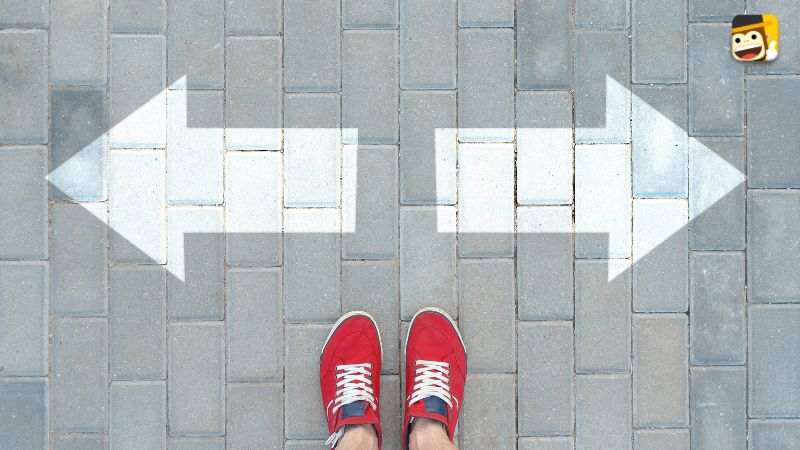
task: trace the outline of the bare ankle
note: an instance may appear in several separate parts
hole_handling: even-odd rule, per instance
[[[345,432],[336,447],[337,450],[378,450],[378,440],[375,428],[369,424],[361,424],[357,425],[350,425],[346,426]]]
[[[409,450],[442,450],[457,449],[450,440],[446,430],[442,423],[435,420],[424,418],[414,418],[409,435]]]

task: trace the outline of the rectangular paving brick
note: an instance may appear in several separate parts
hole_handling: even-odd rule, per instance
[[[228,2],[226,8],[226,33],[229,35],[279,35],[282,31],[282,22],[283,16],[281,0],[238,0]]]
[[[572,96],[567,92],[517,92],[516,98],[517,154],[516,162],[517,176],[517,203],[522,204],[571,204],[573,200],[573,180],[574,162],[572,116]]]
[[[168,314],[170,319],[185,320],[224,320],[224,220],[222,208],[214,207],[189,207],[181,208],[173,207],[168,209],[168,267],[172,275],[167,280]]]
[[[284,161],[284,203],[286,207],[336,207],[340,204],[341,178],[341,158],[340,99],[339,94],[290,94],[284,98],[285,118]]]
[[[628,18],[629,14],[630,0],[575,0],[576,27],[581,28],[610,29],[623,29],[628,27]]]
[[[338,209],[286,209],[284,213],[284,293],[284,317],[287,322],[331,321],[337,318],[340,312],[340,257],[341,235],[330,230],[338,230],[340,226]]]
[[[583,449],[608,449],[612,448],[623,450],[631,448],[631,404],[630,375],[582,375],[576,377],[576,447]]]
[[[475,373],[512,373],[516,371],[516,339],[514,297],[515,293],[514,280],[514,261],[506,259],[493,260],[487,259],[478,260],[461,260],[459,278],[460,309],[459,313],[460,321],[459,325],[466,347],[470,349],[469,371]]]
[[[748,67],[748,72],[752,74],[760,73],[767,74],[797,74],[800,70],[800,64],[797,63],[800,58],[800,51],[792,46],[781,46],[778,58],[766,67]],[[746,5],[748,12],[771,11],[779,11],[779,17],[797,17],[800,12],[800,6],[795,2],[783,2],[779,0],[747,0]],[[790,42],[797,41],[800,36],[800,26],[795,19],[781,21],[779,33],[781,42]]]
[[[59,434],[54,436],[54,450],[108,450],[108,434]]]
[[[283,447],[283,389],[281,384],[234,383],[227,385],[226,444],[226,449],[277,449]]]
[[[519,437],[517,446],[518,450],[574,450],[574,445],[573,438],[569,437]]]
[[[342,181],[343,187],[342,212],[345,225],[343,237],[343,258],[348,259],[396,259],[398,250],[398,146],[346,146],[343,151],[343,168]]]
[[[350,129],[357,129],[356,135],[345,129],[343,140],[349,144],[393,144],[398,142],[398,105],[399,97],[398,74],[398,36],[396,31],[382,31],[350,30],[343,33],[343,42],[342,59],[343,63],[342,98],[342,127]]]
[[[687,229],[688,213],[688,202],[682,199],[634,199],[633,204],[633,310],[639,312],[682,312],[688,309],[688,233]]]
[[[233,37],[226,41],[226,127],[226,149],[231,150],[280,150],[281,144],[282,110],[281,84],[282,80],[281,61],[283,49],[280,37]]]
[[[633,194],[637,197],[655,198],[666,197],[688,197],[688,175],[687,171],[688,151],[688,142],[686,129],[687,93],[685,86],[672,85],[666,86],[637,86],[633,88],[632,121],[632,140]]]
[[[627,373],[630,369],[631,277],[630,261],[626,260],[580,260],[575,263],[575,335],[576,371],[580,373],[592,373],[615,372]]]
[[[800,340],[800,305],[753,305],[749,307],[748,324],[748,417],[755,418],[799,417],[800,413],[800,352],[797,344]]]
[[[630,173],[630,147],[626,145],[581,146],[575,148],[575,233],[575,255],[579,258],[628,258],[631,253],[631,219],[632,215]]]
[[[113,380],[164,380],[166,375],[166,272],[163,267],[114,267],[110,273],[109,329],[110,349],[110,375]]]
[[[398,264],[393,261],[347,261],[342,264],[342,311],[347,312],[357,310],[365,311],[373,316],[379,324],[383,348],[382,373],[394,374],[399,372],[399,327],[397,320],[399,312],[398,291]]]
[[[225,446],[225,437],[169,437],[167,443],[167,450],[224,450]]]
[[[227,272],[226,318],[227,334],[227,381],[260,381],[281,380],[283,373],[283,364],[282,357],[283,349],[282,310],[281,306],[282,282],[280,270],[276,269],[232,269]]]
[[[109,436],[110,446],[115,449],[164,448],[166,438],[167,422],[167,412],[166,383],[161,381],[154,382],[112,382],[110,390],[110,413]]]
[[[745,379],[746,375],[744,367],[692,367],[691,372],[691,443],[698,448],[719,448],[745,450],[747,443],[746,405],[745,390]]]
[[[624,31],[607,32],[594,30],[582,30],[577,32],[575,44],[575,65],[584,69],[575,71],[575,141],[581,143],[626,143],[631,141],[630,120],[631,95],[629,89],[629,77],[630,63],[628,33]],[[614,0],[611,4],[624,2],[627,0]]]
[[[573,55],[574,49],[574,17],[572,13],[572,2],[557,0],[518,0],[516,10],[517,32],[516,36],[517,54],[517,86],[521,89],[570,89],[572,85]],[[541,39],[542,35],[546,35],[547,39]]]
[[[745,254],[740,252],[692,252],[690,260],[690,279],[691,363],[696,364],[715,364],[719,365],[744,364],[746,357],[745,302]]]
[[[38,0],[26,2],[20,2],[13,0],[0,0],[0,27],[5,28],[45,28],[48,23],[48,12],[49,2],[45,0]]]
[[[0,266],[0,361],[3,361],[0,376],[23,376],[46,375],[48,371],[48,267],[46,262],[24,263],[2,262]]]
[[[0,92],[0,104],[5,105],[0,112],[0,143],[43,144],[47,142],[48,128],[47,120],[48,116],[47,76],[48,56],[47,31],[1,30],[0,35],[0,53],[3,57],[4,64],[0,66],[0,80],[4,80]],[[4,7],[0,11],[7,11]]]
[[[632,319],[633,349],[633,423],[637,428],[652,427],[679,427],[688,425],[689,416],[688,365],[688,343],[687,316],[683,314],[660,314],[656,315],[634,314]]]
[[[514,24],[514,2],[510,0],[487,1],[483,0],[461,0],[459,3],[458,15],[460,27],[512,27]]]
[[[690,440],[690,436],[689,429],[640,429],[634,431],[634,450],[689,450]]]
[[[54,320],[51,325],[52,344],[51,355],[51,431],[60,432],[99,432],[106,431],[108,426],[108,362],[107,319],[64,319]]]
[[[513,140],[514,114],[514,35],[511,29],[460,29],[458,39],[458,88],[459,92],[458,109],[459,140],[463,142],[509,142]]]
[[[457,33],[456,22],[456,2],[452,0],[431,0],[427,1],[409,0],[400,0],[400,57],[400,86],[404,89],[452,89],[456,87],[456,59],[457,55],[456,44]]]
[[[745,169],[744,138],[710,138],[691,138],[689,146],[689,209],[691,221],[689,225],[690,248],[694,250],[743,250],[745,246],[745,185],[742,180]],[[729,187],[738,185],[730,192],[723,194]]]
[[[356,28],[379,29],[393,29],[397,28],[398,0],[344,0],[342,3],[342,24],[345,29]]]
[[[164,31],[166,19],[165,9],[165,0],[110,0],[109,30],[115,33],[160,33]]]
[[[686,54],[687,28],[687,8],[686,1],[665,3],[657,0],[636,0],[631,3],[632,45],[632,78],[634,83],[685,83],[687,78],[687,58]]]
[[[730,26],[726,24],[690,24],[688,42],[688,70],[689,134],[694,136],[733,135],[743,135],[744,103],[744,89],[743,66],[731,57],[729,49]]]
[[[223,435],[225,431],[225,394],[224,381],[225,371],[224,348],[224,331],[222,322],[176,323],[169,324],[168,389],[168,411],[169,431],[171,435]]]
[[[51,313],[57,316],[106,316],[108,296],[108,244],[106,210],[106,203],[68,204],[53,204],[50,212],[51,224]]]
[[[573,243],[572,208],[568,206],[517,207],[517,269],[518,315],[521,320],[572,319],[574,307],[573,278]]]
[[[574,417],[573,413],[575,402],[574,396],[573,355],[573,328],[571,322],[523,322],[518,325],[518,406],[518,432],[520,436],[541,436],[560,435],[567,436],[573,434]]]
[[[381,396],[380,400],[382,435],[382,441],[385,448],[402,448],[401,434],[403,425],[402,400],[404,397],[405,384],[401,384],[401,377],[398,375],[381,375]]]
[[[227,153],[225,160],[226,165],[225,192],[226,248],[226,260],[228,265],[242,265],[273,266],[281,264],[282,254],[282,240],[279,233],[282,229],[282,159],[280,153],[253,152]]]
[[[747,109],[747,136],[748,188],[800,188],[800,164],[791,149],[800,145],[800,132],[795,125],[795,114],[779,109],[776,105],[785,102],[792,105],[800,100],[800,77],[749,77],[747,83],[748,96]]]
[[[458,166],[459,170],[458,201],[458,213],[459,253],[460,257],[513,257],[514,253],[514,149],[512,144],[464,144],[459,147]]]
[[[454,207],[402,207],[400,213],[400,299],[401,319],[409,320],[419,309],[428,306],[437,306],[443,308],[452,316],[457,316],[456,275],[456,237],[454,233],[456,221],[456,211]]]
[[[286,370],[284,402],[285,408],[285,438],[290,439],[327,439],[329,435],[325,419],[324,411],[320,408],[319,379],[319,372],[308,368],[315,367],[319,364],[319,359],[326,337],[330,330],[330,325],[287,325],[285,330],[286,336],[285,354],[293,356],[286,359]]]
[[[54,84],[78,84],[101,85],[105,84],[106,74],[107,33],[106,28],[108,4],[105,0],[52,0],[50,7],[50,82]]]
[[[318,92],[330,92],[339,90],[341,83],[340,52],[341,44],[340,32],[341,20],[341,0],[300,0],[298,1],[284,2],[284,23],[283,27],[285,59],[285,88],[287,92],[307,91]],[[315,24],[310,30],[308,24]]]
[[[478,375],[474,374],[469,376],[465,386],[464,403],[473,406],[465,409],[460,418],[459,437],[460,448],[465,450],[480,449],[504,449],[511,450],[516,448],[516,428],[514,408],[498,408],[491,414],[486,414],[484,409],[475,405],[501,404],[508,405],[513,404],[515,397],[515,385],[513,375],[501,375],[497,374],[485,375]]]
[[[1,379],[0,384],[0,436],[3,440],[3,445],[9,448],[49,448],[48,411],[48,388],[47,381],[43,379]]]
[[[169,0],[168,5],[167,20],[168,82],[174,88],[205,89],[221,89],[224,85],[224,31],[225,15],[223,2],[210,2],[203,0]]]
[[[689,20],[703,22],[730,22],[734,16],[744,10],[744,0],[688,0],[688,6]]]
[[[748,190],[748,277],[748,293],[750,301],[759,302],[794,302],[800,299],[800,242],[796,238],[800,232],[800,221],[796,220],[800,212],[800,191],[792,190],[769,191],[765,190]]]
[[[6,147],[0,154],[0,190],[6,194],[0,197],[0,210],[8,212],[0,216],[0,259],[46,259],[48,255],[48,245],[47,176],[48,168],[46,147],[37,146],[35,147]]]
[[[748,421],[748,434],[749,450],[768,449],[775,449],[788,450],[794,448],[800,447],[800,420],[780,419],[774,420],[753,419]]]
[[[456,93],[447,91],[402,91],[400,98],[400,204],[456,204],[456,165]]]

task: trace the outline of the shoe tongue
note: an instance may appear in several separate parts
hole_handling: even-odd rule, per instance
[[[421,417],[439,421],[447,424],[448,418],[448,412],[446,403],[440,398],[433,396],[429,396],[411,405],[409,412],[411,417]]]
[[[345,405],[340,409],[341,413],[341,419],[345,419],[353,417],[363,417],[366,411],[367,402],[363,401],[356,401]]]
[[[365,401],[355,401],[341,407],[338,412],[337,428],[342,425],[359,424],[378,424],[378,419],[377,412],[372,408],[370,404]]]

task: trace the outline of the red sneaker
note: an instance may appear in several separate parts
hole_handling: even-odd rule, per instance
[[[380,336],[375,321],[368,313],[355,311],[344,315],[336,322],[328,336],[320,357],[320,384],[330,437],[326,442],[333,448],[344,433],[344,425],[369,424],[374,425],[380,447],[381,439],[381,431],[379,419],[380,379],[382,356]]]
[[[452,441],[461,408],[466,374],[466,351],[461,336],[453,319],[443,310],[436,308],[424,308],[415,315],[409,327],[405,350],[406,398],[405,403],[403,437],[404,448],[408,449],[408,437],[409,427],[414,417],[437,420],[444,425]]]

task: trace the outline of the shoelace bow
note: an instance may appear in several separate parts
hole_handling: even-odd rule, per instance
[[[449,380],[450,372],[450,364],[445,362],[422,360],[415,360],[415,374],[414,385],[409,403],[409,406],[428,397],[437,397],[446,403],[449,407],[453,407],[451,399],[455,399],[450,394]]]
[[[348,404],[358,401],[365,401],[375,410],[377,409],[372,386],[373,384],[371,371],[372,365],[368,363],[354,364],[338,365],[336,369],[337,389],[335,398],[328,403],[327,408],[330,409],[333,403],[332,413],[336,414],[339,409]],[[344,433],[345,426],[342,426],[331,435],[325,443],[329,445],[333,448]]]

